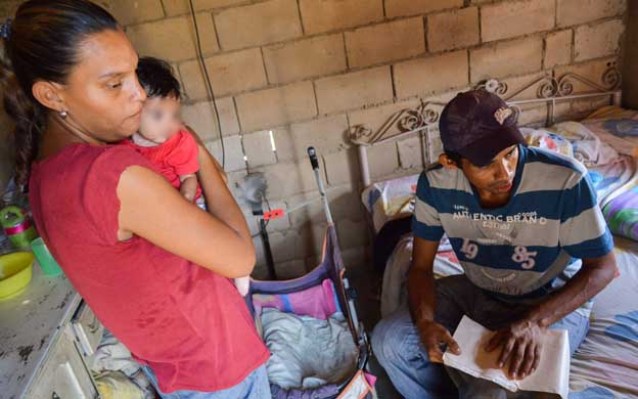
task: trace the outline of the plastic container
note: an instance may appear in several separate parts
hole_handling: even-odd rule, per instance
[[[31,242],[31,248],[41,268],[45,275],[52,276],[57,276],[63,273],[59,265],[50,252],[48,248],[40,236]]]
[[[32,266],[34,259],[33,253],[25,252],[16,252],[9,254],[0,256],[0,301],[12,298],[18,295],[24,291],[30,282],[32,277]]]
[[[30,249],[30,244],[38,235],[35,229],[31,224],[27,216],[23,210],[16,206],[9,206],[0,210],[0,223],[2,226],[6,235],[12,244],[16,249],[25,251]]]

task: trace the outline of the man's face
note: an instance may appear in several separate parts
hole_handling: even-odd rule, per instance
[[[476,166],[466,159],[461,159],[461,168],[467,178],[476,189],[482,198],[496,198],[508,196],[511,192],[518,162],[519,155],[518,146],[514,145],[498,153],[488,165],[482,167]]]

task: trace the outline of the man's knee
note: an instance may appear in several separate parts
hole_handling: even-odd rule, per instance
[[[396,363],[402,356],[401,351],[406,335],[410,333],[409,329],[413,328],[408,313],[403,314],[400,312],[380,321],[375,328],[372,334],[371,341],[373,351],[375,356],[384,367],[389,364]]]

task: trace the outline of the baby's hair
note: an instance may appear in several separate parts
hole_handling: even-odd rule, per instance
[[[138,61],[137,72],[138,79],[149,98],[154,97],[166,98],[171,97],[177,99],[181,99],[181,87],[179,81],[174,77],[172,67],[165,61],[151,57],[143,57]]]

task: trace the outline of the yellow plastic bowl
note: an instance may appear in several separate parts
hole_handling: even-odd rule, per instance
[[[32,277],[32,267],[34,260],[33,254],[29,252],[17,252],[0,256],[0,300],[3,300],[15,297],[24,291],[30,282]]]

